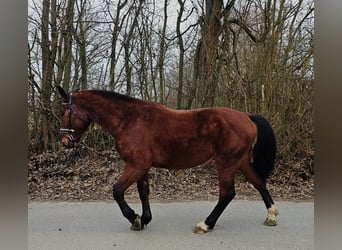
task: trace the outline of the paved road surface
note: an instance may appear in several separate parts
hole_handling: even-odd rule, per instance
[[[145,249],[157,250],[168,249],[179,249],[184,250],[197,249],[208,249],[212,250],[223,249],[313,249],[314,229],[314,207],[313,202],[298,203],[288,202],[277,202],[280,212],[277,227],[269,227],[262,225],[266,215],[266,210],[262,202],[233,200],[220,218],[214,230],[204,235],[192,234],[192,227],[205,218],[214,206],[216,202],[188,202],[166,203],[152,203],[153,221],[142,231],[130,231],[130,226],[121,214],[117,205],[113,202],[58,202],[28,203],[28,248],[34,250],[78,250],[103,250],[112,249],[116,250]],[[140,213],[140,204],[131,204],[135,210]]]

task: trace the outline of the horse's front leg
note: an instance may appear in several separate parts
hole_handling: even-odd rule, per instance
[[[141,221],[141,217],[137,214],[134,211],[127,203],[124,198],[124,193],[132,184],[136,182],[146,174],[146,171],[141,170],[133,167],[128,164],[127,164],[124,170],[116,184],[113,185],[113,196],[114,198],[117,202],[121,210],[123,215],[129,220],[132,225],[131,229],[134,230],[142,230],[144,226],[144,225]]]
[[[149,196],[150,190],[149,191],[148,173],[145,173],[137,182],[137,186],[139,194],[140,199],[142,203],[142,213],[141,220],[142,228],[145,224],[146,225],[152,220],[152,216],[150,208],[149,200]]]

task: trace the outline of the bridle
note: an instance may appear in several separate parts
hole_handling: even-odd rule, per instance
[[[69,99],[68,103],[62,103],[62,105],[68,105],[69,112],[68,115],[68,128],[60,128],[59,131],[60,135],[68,134],[68,138],[69,142],[74,142],[77,140],[74,140],[73,135],[76,132],[74,131],[76,130],[72,129],[71,122],[71,115],[74,114],[76,118],[84,122],[87,122],[83,120],[77,112],[73,109],[72,104],[72,94],[74,93],[70,93],[69,95]]]

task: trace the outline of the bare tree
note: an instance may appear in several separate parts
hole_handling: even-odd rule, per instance
[[[53,69],[56,56],[57,40],[56,13],[56,1],[43,0],[43,5],[41,23],[41,39],[42,61],[42,70],[41,93],[40,103],[41,105],[41,118],[40,122],[42,127],[43,146],[46,150],[54,146],[53,141],[54,137],[50,128],[50,123],[52,122],[51,107],[52,79],[53,81]],[[51,41],[49,38],[49,24],[51,24]]]
[[[71,75],[72,59],[72,38],[74,29],[73,26],[74,12],[75,0],[68,0],[66,3],[65,13],[59,12],[61,21],[60,26],[60,35],[57,56],[57,65],[58,69],[56,79],[56,85],[62,85],[65,90],[70,88]],[[59,7],[63,10],[62,6]]]
[[[177,109],[181,109],[182,102],[183,88],[184,68],[184,54],[185,52],[183,39],[180,26],[181,26],[182,18],[184,12],[184,8],[185,0],[184,1],[180,0],[178,0],[180,10],[179,8],[177,19],[176,30],[176,34],[178,38],[179,50],[179,66],[178,85],[177,104]]]
[[[110,51],[111,49],[110,58],[110,74],[109,83],[110,89],[114,89],[115,83],[115,70],[117,62],[117,50],[119,34],[128,15],[130,9],[124,13],[122,13],[122,11],[127,4],[128,0],[124,0],[124,1],[119,0],[119,1],[116,6],[116,11],[115,16],[112,15],[110,9],[111,2],[110,1],[106,1],[107,6],[107,10],[110,16],[113,21],[114,25],[113,32],[112,30],[111,46]]]
[[[135,34],[134,33],[137,27],[138,23],[138,18],[140,14],[142,7],[143,1],[139,1],[139,3],[135,11],[131,25],[129,28],[128,32],[125,33],[124,38],[123,44],[124,50],[124,61],[126,77],[126,93],[131,96],[132,90],[132,66],[130,62],[132,50],[133,50],[134,46],[132,46],[133,39]]]
[[[164,0],[163,13],[164,13],[163,20],[163,24],[162,29],[160,33],[160,46],[158,63],[159,77],[160,84],[159,91],[160,91],[159,96],[160,96],[159,101],[162,104],[164,104],[165,90],[164,70],[164,62],[166,50],[166,41],[165,36],[166,38],[166,32],[168,16],[168,11],[167,9],[169,0]]]
[[[76,4],[78,15],[77,26],[78,27],[74,28],[73,34],[79,49],[79,53],[81,69],[81,74],[80,81],[79,79],[81,89],[86,89],[88,80],[87,79],[88,66],[87,55],[86,47],[87,47],[86,35],[87,29],[87,22],[83,22],[85,21],[86,7],[87,1],[85,0],[80,0],[80,3],[76,2]]]

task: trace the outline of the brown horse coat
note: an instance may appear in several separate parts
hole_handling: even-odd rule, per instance
[[[268,224],[274,225],[277,212],[274,203],[265,186],[265,180],[274,165],[275,151],[275,141],[272,129],[268,122],[262,116],[252,115],[227,108],[206,108],[190,110],[174,110],[153,102],[144,101],[108,91],[90,90],[67,94],[62,88],[57,87],[63,99],[64,112],[61,121],[62,141],[67,147],[76,145],[91,122],[95,122],[101,126],[115,138],[116,148],[122,159],[126,162],[126,166],[118,181],[113,187],[113,196],[118,203],[124,215],[132,224],[133,229],[141,229],[151,221],[151,216],[148,198],[149,193],[147,172],[152,167],[172,169],[182,169],[194,167],[214,158],[218,171],[220,194],[219,202],[207,219],[195,227],[196,232],[201,233],[213,228],[218,218],[235,195],[234,182],[234,177],[237,170],[241,170],[246,177],[260,192],[268,210]],[[124,191],[136,181],[138,184],[138,190],[143,206],[143,214],[141,218],[128,206],[124,199]],[[254,168],[250,162],[252,154],[254,161]]]

